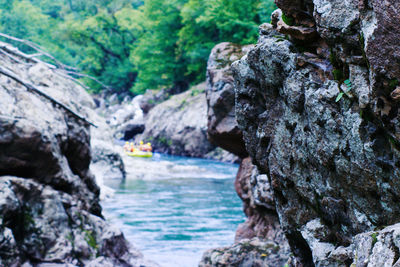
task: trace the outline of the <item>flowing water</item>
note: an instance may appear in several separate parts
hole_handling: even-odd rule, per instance
[[[105,217],[123,231],[127,239],[137,246],[147,258],[167,267],[188,267],[197,266],[204,251],[210,248],[225,246],[232,244],[236,227],[244,221],[241,201],[235,193],[233,182],[238,166],[234,164],[228,164],[208,160],[178,157],[155,154],[152,159],[124,158],[128,173],[126,181],[106,181],[107,185],[116,190],[114,196],[102,202]]]

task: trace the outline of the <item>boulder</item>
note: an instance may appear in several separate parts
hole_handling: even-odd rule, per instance
[[[99,189],[89,169],[91,154],[89,115],[88,110],[94,106],[92,99],[83,89],[52,66],[25,57],[18,50],[2,43],[0,49],[7,49],[8,53],[0,57],[1,72],[0,79],[0,170],[0,261],[2,266],[22,266],[54,264],[89,266],[100,258],[117,266],[152,266],[152,263],[146,262],[138,251],[129,245],[120,231],[109,225],[102,217],[99,201]]]
[[[288,261],[288,251],[283,251],[280,245],[269,240],[261,240],[257,237],[252,239],[244,239],[237,243],[231,247],[221,248],[209,250],[204,253],[201,262],[199,263],[199,267],[207,267],[228,266],[233,267],[252,266],[256,267],[269,266],[284,266]]]
[[[294,255],[293,262],[300,266],[348,266],[353,262],[358,266],[392,266],[397,260],[398,251],[387,234],[378,241],[371,251],[366,244],[361,246],[358,237],[368,235],[375,229],[398,223],[400,219],[400,208],[397,201],[400,197],[399,166],[400,161],[398,104],[394,98],[399,77],[396,50],[400,36],[397,30],[388,30],[398,18],[395,1],[306,1],[276,0],[278,7],[299,26],[315,27],[319,37],[312,36],[308,44],[280,35],[278,23],[271,27],[262,27],[258,43],[243,58],[232,64],[235,81],[236,115],[239,127],[242,131],[247,151],[256,165],[260,175],[249,184],[257,206],[268,206],[272,203],[266,192],[271,191],[280,223]],[[355,253],[356,246],[366,250]],[[366,261],[359,261],[361,253]],[[375,45],[379,43],[379,50]]]
[[[200,85],[180,94],[172,96],[169,100],[163,102],[157,105],[149,112],[145,118],[145,130],[142,134],[135,137],[136,142],[142,140],[145,142],[151,142],[154,150],[158,152],[187,156],[202,157],[214,149],[215,147],[208,142],[206,133],[207,129],[206,101],[204,91],[204,85]]]

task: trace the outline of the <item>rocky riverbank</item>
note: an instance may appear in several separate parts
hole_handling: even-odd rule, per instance
[[[9,45],[1,42],[0,47],[2,51],[0,58],[1,71],[0,80],[0,126],[0,266],[47,266],[53,264],[52,266],[155,266],[142,258],[140,253],[129,244],[119,230],[111,226],[103,219],[99,202],[99,188],[91,171],[103,166],[101,173],[111,168],[116,178],[123,178],[124,170],[121,159],[107,139],[110,138],[106,125],[93,112],[94,102],[82,87],[78,85],[53,66],[28,57]],[[90,134],[90,122],[99,128],[92,128],[93,139]],[[96,148],[92,159],[92,151],[91,144]]]
[[[140,95],[133,98],[127,96],[122,101],[118,101],[118,97],[114,95],[105,98],[98,102],[97,112],[103,115],[105,119],[112,129],[112,134],[115,139],[138,143],[143,140],[145,142],[151,142],[154,151],[173,155],[206,158],[227,162],[238,162],[238,157],[222,148],[214,146],[207,132],[207,106],[205,89],[206,83],[201,83],[184,92],[175,91],[172,89],[165,89],[158,91],[152,90],[148,90],[144,95]]]

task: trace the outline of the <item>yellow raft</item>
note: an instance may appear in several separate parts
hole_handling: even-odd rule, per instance
[[[137,157],[149,158],[153,156],[153,153],[151,152],[136,150],[132,152],[125,151],[125,152],[128,156]]]

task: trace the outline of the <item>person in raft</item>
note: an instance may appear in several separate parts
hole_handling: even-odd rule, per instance
[[[125,145],[123,147],[124,151],[129,151],[130,150],[130,146],[129,142],[125,142]]]
[[[142,141],[140,141],[139,150],[142,151],[147,152],[151,152],[152,150],[152,148],[151,143],[144,144],[144,142]]]

